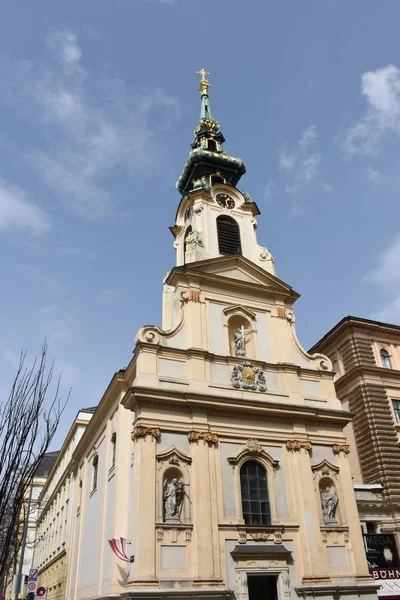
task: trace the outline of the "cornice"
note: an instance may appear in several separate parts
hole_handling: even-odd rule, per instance
[[[318,351],[323,351],[324,347],[329,346],[335,342],[339,338],[344,338],[345,336],[343,332],[347,330],[354,332],[358,330],[364,330],[369,332],[370,334],[375,335],[379,332],[386,335],[400,336],[400,326],[356,317],[348,316],[341,320],[318,341],[309,351],[311,353]]]
[[[215,396],[211,398],[209,394],[197,394],[140,387],[135,386],[130,388],[120,403],[127,409],[134,410],[135,406],[147,405],[160,406],[165,410],[169,408],[174,409],[178,407],[184,411],[202,410],[206,412],[230,415],[236,415],[240,414],[248,417],[256,415],[276,415],[291,421],[302,420],[324,420],[339,423],[343,426],[351,421],[353,416],[351,412],[317,407],[280,403],[275,403],[265,400],[260,397],[256,400],[221,396]]]
[[[347,386],[349,383],[353,383],[355,377],[359,376],[361,378],[354,384],[365,383],[369,383],[374,384],[375,382],[371,381],[366,382],[364,378],[366,375],[375,376],[387,381],[382,385],[387,385],[390,383],[390,379],[396,379],[400,384],[400,370],[390,369],[385,369],[382,367],[364,366],[366,365],[356,365],[335,381],[335,388],[337,393]]]
[[[213,353],[201,348],[177,348],[141,341],[137,341],[135,351],[142,350],[153,352],[157,351],[161,357],[170,357],[189,359],[193,357],[200,358],[206,361],[220,363],[224,363],[228,365],[242,364],[244,358],[227,355],[222,355]],[[333,372],[320,370],[310,369],[291,363],[281,362],[271,363],[252,358],[251,361],[255,366],[269,371],[291,373],[300,376],[308,375],[313,378],[332,379]]]
[[[129,387],[126,380],[124,371],[115,373],[102,397],[100,402],[94,414],[73,453],[71,459],[72,462],[78,462],[82,457],[86,449],[92,442],[92,434],[98,431],[100,424],[109,411],[110,407],[108,402],[113,396],[117,396],[120,392],[127,391]]]

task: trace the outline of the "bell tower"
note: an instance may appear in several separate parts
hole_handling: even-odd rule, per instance
[[[170,228],[175,238],[175,246],[177,253],[177,266],[227,255],[239,255],[243,256],[275,276],[274,260],[267,248],[257,244],[256,229],[257,225],[256,216],[261,213],[250,195],[236,187],[239,181],[247,170],[243,159],[232,157],[223,147],[225,140],[218,122],[212,115],[208,90],[210,85],[206,77],[209,73],[202,69],[198,72],[201,76],[199,90],[201,97],[200,120],[194,132],[194,141],[191,145],[191,151],[176,186],[182,196],[177,212],[175,225]]]

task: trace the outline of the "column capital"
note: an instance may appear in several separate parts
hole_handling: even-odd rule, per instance
[[[199,431],[193,430],[188,433],[188,438],[190,442],[194,442],[198,443],[201,439],[202,440],[210,445],[218,443],[218,437],[217,433],[206,431]]]
[[[288,440],[286,443],[286,449],[289,451],[295,452],[299,452],[303,449],[306,453],[311,451],[312,447],[312,443],[307,440]]]
[[[135,426],[131,434],[131,439],[135,442],[138,438],[150,436],[153,438],[158,438],[160,435],[160,429],[157,427],[147,427],[141,425]]]

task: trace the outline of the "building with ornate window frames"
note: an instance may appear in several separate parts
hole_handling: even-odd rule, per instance
[[[347,425],[345,431],[351,451],[349,455],[361,524],[365,533],[393,533],[397,539],[397,547],[400,548],[400,340],[400,326],[349,316],[334,326],[309,352],[324,352],[331,359],[335,373],[335,383],[336,393],[344,408],[354,413],[354,420]],[[391,582],[392,588],[382,589],[378,594],[400,596],[400,576],[396,583]]]
[[[174,599],[193,597],[214,600],[226,600],[234,595],[239,600],[285,600],[298,597],[375,599],[377,587],[367,570],[343,427],[352,419],[335,395],[331,362],[323,354],[309,354],[302,348],[295,334],[293,306],[299,295],[276,275],[273,257],[265,246],[258,245],[256,230],[259,209],[249,194],[236,188],[246,169],[243,161],[227,154],[220,126],[211,113],[205,70],[200,81],[201,114],[188,159],[177,183],[181,198],[172,228],[177,263],[164,280],[162,326],[144,326],[137,332],[133,356],[127,368],[114,375],[71,459],[71,475],[76,480],[66,596],[70,600],[101,598]],[[93,488],[93,459],[96,455],[96,484]]]

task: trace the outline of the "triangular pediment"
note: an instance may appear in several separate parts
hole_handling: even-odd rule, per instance
[[[230,255],[187,264],[173,269],[167,278],[166,283],[174,285],[173,281],[178,274],[183,272],[187,274],[198,275],[203,277],[208,275],[211,278],[218,277],[222,277],[236,282],[236,285],[242,283],[266,287],[269,291],[279,293],[297,299],[299,296],[290,286],[267,271],[240,255]]]

